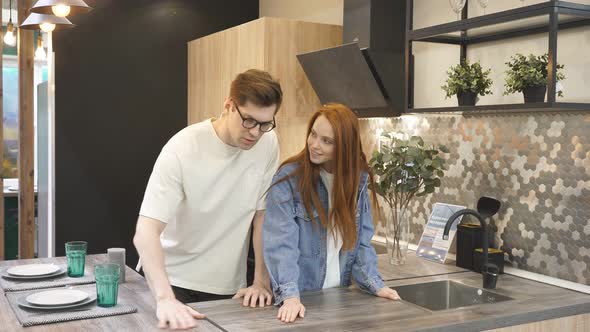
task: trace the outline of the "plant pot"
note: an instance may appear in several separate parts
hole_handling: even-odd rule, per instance
[[[459,106],[474,106],[476,103],[477,97],[477,93],[470,91],[465,91],[467,92],[462,92],[457,95],[458,102]]]
[[[528,87],[523,89],[524,101],[526,103],[541,103],[545,101],[545,97],[547,88],[547,86],[538,86],[534,87]]]
[[[407,254],[410,237],[409,226],[409,220],[405,209],[393,209],[391,218],[387,219],[386,232],[386,244],[388,255],[390,259],[390,264],[395,265],[402,265],[406,263]]]

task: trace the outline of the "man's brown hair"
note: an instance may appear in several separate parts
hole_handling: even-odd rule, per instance
[[[275,113],[278,112],[282,102],[282,90],[279,82],[272,77],[268,72],[256,69],[251,69],[239,74],[238,74],[231,84],[230,91],[230,98],[240,106],[244,106],[248,101],[259,107],[266,107],[276,105]]]

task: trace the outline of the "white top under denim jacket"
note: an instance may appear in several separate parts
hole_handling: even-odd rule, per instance
[[[343,239],[341,234],[336,229],[332,232],[327,232],[327,239],[326,244],[327,248],[326,271],[326,276],[322,288],[340,287],[340,270],[339,257],[340,251],[343,245]],[[332,207],[332,192],[334,176],[322,168],[320,170],[320,177],[328,193],[328,198],[329,206]],[[329,221],[333,224],[334,220]]]
[[[263,254],[270,278],[276,304],[281,304],[285,299],[298,296],[301,291],[322,289],[326,274],[326,265],[327,253],[326,244],[327,230],[319,224],[319,218],[314,208],[313,216],[318,222],[313,222],[306,212],[298,190],[298,177],[290,177],[289,179],[271,187],[267,197],[267,204],[263,229]],[[374,231],[367,186],[368,182],[368,174],[363,172],[360,179],[356,218],[357,238],[353,250],[340,250],[340,286],[349,287],[353,278],[361,290],[374,294],[385,286],[377,269],[377,256],[371,242]],[[319,177],[316,186],[324,210],[329,212],[328,199],[328,192]],[[295,162],[280,168],[273,178],[273,183],[293,172],[297,166]]]

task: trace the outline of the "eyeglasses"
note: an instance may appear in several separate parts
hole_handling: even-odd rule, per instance
[[[260,128],[259,126],[260,131],[265,132],[269,132],[273,130],[276,126],[274,117],[273,115],[273,120],[269,122],[259,122],[256,120],[252,118],[244,118],[239,108],[235,102],[234,101],[234,105],[238,113],[242,120],[242,126],[247,129],[252,129],[258,126],[259,124]]]

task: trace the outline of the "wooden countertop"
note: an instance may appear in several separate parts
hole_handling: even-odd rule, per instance
[[[590,295],[589,295],[505,274],[500,276],[497,287],[493,292],[512,297],[512,301],[439,311],[430,311],[407,302],[382,299],[362,292],[354,288],[336,288],[302,294],[302,300],[307,309],[306,317],[291,324],[283,324],[275,318],[278,310],[275,306],[261,308],[242,307],[239,300],[226,300],[196,303],[190,305],[207,315],[207,320],[201,320],[195,331],[316,331],[320,330],[347,331],[464,331],[485,330],[586,313],[590,313]],[[120,286],[131,290],[139,310],[134,314],[76,321],[23,328],[19,324],[4,296],[0,296],[0,330],[18,331],[160,331],[156,326],[155,305],[144,278],[131,269],[127,268],[127,282]],[[407,264],[403,266],[390,266],[386,256],[382,254],[379,258],[379,269],[388,286],[396,286],[440,280],[452,280],[476,287],[481,286],[481,275],[458,268],[451,264],[442,265],[409,255]],[[64,263],[64,257],[50,259],[6,261],[2,264],[22,264],[34,261]],[[90,266],[106,260],[106,255],[89,255],[87,261]]]
[[[431,311],[404,301],[391,301],[370,295],[353,288],[336,288],[302,294],[302,301],[306,306],[306,315],[304,319],[298,319],[295,323],[285,324],[276,319],[277,307],[253,308],[242,307],[237,300],[225,300],[190,304],[227,331],[363,331],[479,331],[586,313],[590,313],[590,295],[585,294],[505,274],[499,277],[497,288],[493,292],[511,297],[515,300],[494,304],[486,304],[441,311]],[[470,286],[481,287],[482,275],[459,268],[451,264],[440,265],[409,254],[407,265],[401,266],[390,266],[385,255],[380,255],[379,260],[380,271],[388,286],[395,286],[441,280],[453,280]]]
[[[4,197],[18,197],[19,192],[18,190],[16,191],[5,189],[4,189],[3,193]],[[34,190],[34,195],[38,195],[38,192],[36,186]]]

